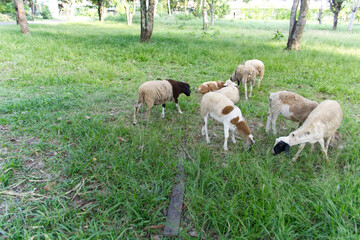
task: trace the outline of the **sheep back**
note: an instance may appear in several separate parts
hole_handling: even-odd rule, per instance
[[[274,93],[270,95],[271,102],[272,101],[280,100],[281,103],[289,106],[289,111],[293,114],[290,116],[286,116],[282,111],[282,115],[286,118],[291,119],[289,120],[300,122],[304,122],[312,111],[318,106],[318,103],[314,101],[307,99],[300,95],[292,92],[284,91],[279,91],[281,92]]]
[[[240,100],[239,91],[237,87],[225,87],[215,91],[218,93],[220,93],[224,95],[228,98],[235,104]]]
[[[150,108],[154,105],[158,105],[163,104],[172,100],[173,98],[173,89],[171,84],[166,80],[155,80],[153,81],[149,81],[144,83],[139,87],[138,96],[138,103],[146,103],[146,105]]]
[[[220,81],[209,81],[201,84],[198,89],[198,93],[203,94],[205,94],[212,91],[215,91],[224,87],[224,82]]]
[[[234,103],[224,95],[220,93],[214,92],[210,92],[205,94],[202,98],[201,103],[201,113],[202,117],[205,117],[208,113],[212,113],[219,117],[223,115],[225,115],[231,112],[234,108]]]
[[[261,79],[264,75],[265,69],[264,63],[262,61],[255,59],[251,60],[249,60],[245,62],[245,65],[251,65],[256,69],[257,73],[257,74],[255,75],[260,76]]]

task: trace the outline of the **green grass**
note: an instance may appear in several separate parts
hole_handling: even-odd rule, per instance
[[[6,236],[12,239],[127,239],[148,238],[162,233],[157,230],[145,230],[150,226],[164,223],[180,155],[184,145],[192,158],[184,160],[186,183],[181,239],[190,239],[189,231],[196,231],[198,238],[233,239],[357,239],[359,235],[360,213],[359,169],[360,145],[359,136],[360,69],[360,26],[356,25],[352,34],[347,33],[345,25],[340,25],[338,31],[332,31],[330,25],[307,24],[300,52],[285,52],[286,39],[272,40],[275,30],[280,29],[287,35],[288,22],[217,21],[215,26],[204,32],[199,19],[181,20],[174,18],[158,18],[155,25],[151,43],[139,43],[140,26],[137,22],[129,27],[123,21],[117,22],[46,25],[30,25],[31,37],[20,36],[19,26],[0,26],[0,238]],[[274,156],[270,153],[276,137],[265,133],[269,92],[288,89],[318,101],[328,98],[337,100],[343,108],[344,118],[341,128],[343,149],[329,150],[330,165],[326,162],[318,145],[313,153],[306,147],[295,164],[283,155]],[[251,150],[245,152],[240,139],[237,144],[229,143],[229,152],[223,152],[223,127],[212,119],[209,127],[211,142],[208,146],[201,134],[202,120],[199,113],[199,97],[196,92],[197,86],[204,81],[228,79],[238,64],[253,58],[261,59],[267,67],[260,91],[256,88],[250,101],[245,102],[242,90],[239,105],[257,141]],[[158,79],[170,78],[188,82],[193,92],[189,98],[183,95],[178,99],[184,114],[179,115],[174,104],[168,103],[165,120],[160,118],[161,107],[154,107],[148,125],[143,114],[138,115],[138,126],[131,126],[133,110],[137,97],[137,90],[142,82]],[[279,117],[278,124],[279,136],[286,135],[298,125]],[[11,196],[3,191],[23,192],[24,196]],[[295,146],[291,151],[292,156],[298,150]]]

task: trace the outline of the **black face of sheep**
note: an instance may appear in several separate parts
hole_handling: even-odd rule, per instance
[[[284,151],[285,151],[286,155],[289,156],[290,145],[286,143],[283,141],[279,141],[273,148],[273,154],[276,155]]]
[[[191,90],[190,89],[190,85],[186,83],[185,88],[184,94],[187,96],[190,96]]]

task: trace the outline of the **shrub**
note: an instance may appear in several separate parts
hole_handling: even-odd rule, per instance
[[[51,13],[48,6],[44,5],[42,6],[42,10],[40,14],[43,18],[44,19],[51,19],[52,17]]]
[[[6,22],[13,21],[13,18],[11,16],[3,14],[0,13],[0,22]]]

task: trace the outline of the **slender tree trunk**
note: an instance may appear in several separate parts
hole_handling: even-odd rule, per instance
[[[359,9],[360,5],[360,0],[357,0],[356,4],[354,1],[351,9],[352,11],[351,16],[348,28],[347,30],[351,32],[353,27],[354,22],[356,17],[357,10]]]
[[[98,0],[98,5],[97,3],[98,7],[98,11],[99,21],[103,22],[103,9],[102,0]]]
[[[184,6],[184,10],[185,14],[188,14],[187,7],[187,0],[185,0]]]
[[[203,29],[205,30],[207,29],[209,24],[207,12],[207,5],[206,0],[203,0]]]
[[[16,14],[16,23],[17,25],[20,24],[19,19],[19,15],[18,8],[15,0],[14,3]]]
[[[140,0],[141,8],[141,42],[145,42],[150,41],[151,35],[152,35],[154,19],[154,10],[155,0]]]
[[[212,4],[208,3],[210,7],[211,18],[210,19],[210,25],[213,26],[214,24],[214,5],[215,4],[211,3]]]
[[[323,4],[321,3],[318,14],[318,20],[319,24],[322,24],[322,20],[321,20],[323,9]]]
[[[170,0],[167,1],[168,5],[167,3],[168,7],[168,11],[170,17],[172,15],[171,10]]]
[[[131,3],[133,4],[132,7],[132,11],[130,11],[130,4],[128,4],[126,0],[123,0],[124,6],[126,10],[127,22],[128,25],[132,25],[132,19],[135,14],[136,8],[135,4],[135,0]]]
[[[300,50],[301,43],[301,39],[303,34],[306,23],[306,15],[308,11],[309,7],[309,1],[311,0],[301,0],[300,8],[300,12],[298,18],[296,18],[296,14],[299,3],[300,0],[294,0],[293,5],[291,11],[290,25],[288,42],[287,43],[287,50]]]
[[[329,0],[330,5],[330,9],[333,14],[334,14],[333,21],[333,30],[337,30],[338,18],[339,13],[342,8],[342,5],[345,0]]]
[[[154,16],[157,16],[157,12],[156,14],[157,10],[158,0],[155,0],[154,7]]]
[[[26,16],[24,8],[23,0],[14,0],[14,3],[16,7],[17,11],[17,15],[19,19],[20,28],[22,33],[26,35],[30,35],[30,31],[28,25],[28,23],[26,19]]]

